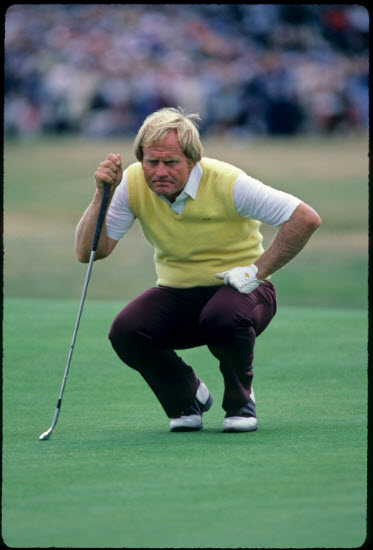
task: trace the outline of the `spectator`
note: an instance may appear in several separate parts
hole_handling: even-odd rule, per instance
[[[19,4],[11,6],[6,13],[5,36],[5,135],[23,136],[49,132],[74,131],[89,135],[104,136],[133,133],[145,116],[162,106],[183,106],[189,111],[199,111],[204,121],[203,131],[291,134],[303,132],[367,131],[368,125],[368,54],[369,14],[364,7],[357,5],[313,5],[305,6],[245,5],[89,5],[60,4],[31,6]]]

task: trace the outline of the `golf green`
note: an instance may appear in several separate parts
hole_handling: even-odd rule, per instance
[[[4,304],[3,457],[2,537],[9,547],[210,548],[271,548],[358,547],[366,537],[367,312],[359,309],[327,309],[312,307],[281,307],[269,328],[257,341],[254,380],[259,426],[257,433],[222,434],[222,380],[217,363],[205,347],[181,352],[208,386],[216,401],[204,418],[204,430],[194,433],[169,433],[167,419],[157,401],[138,374],[122,364],[111,348],[107,334],[112,319],[122,306],[120,302],[86,300],[58,423],[50,440],[42,443],[37,439],[52,423],[78,308],[77,301],[10,298]]]

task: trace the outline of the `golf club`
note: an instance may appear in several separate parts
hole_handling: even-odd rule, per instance
[[[81,316],[89,281],[97,247],[104,219],[109,196],[110,185],[106,184],[104,188],[99,212],[96,224],[96,226],[91,251],[89,263],[86,276],[80,304],[74,330],[71,344],[67,362],[62,383],[58,400],[52,423],[49,429],[39,436],[39,440],[44,441],[49,439],[56,424],[59,416],[63,394],[70,364],[75,343],[77,333]]]

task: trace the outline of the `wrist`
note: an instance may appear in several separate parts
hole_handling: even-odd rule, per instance
[[[104,191],[104,187],[97,187],[94,194],[92,202],[96,205],[100,206],[101,204],[102,199]],[[108,205],[111,200],[113,193],[113,191],[116,189],[111,188],[109,194],[109,198]]]
[[[255,275],[257,279],[257,280],[261,281],[268,277],[269,275],[269,274],[265,272],[265,270],[260,266],[261,265],[257,263],[255,264],[251,264],[251,268],[252,266],[254,268],[256,272]]]

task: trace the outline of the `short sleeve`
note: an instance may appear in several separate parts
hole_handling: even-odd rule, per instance
[[[289,220],[294,210],[302,201],[294,196],[266,185],[255,179],[245,174],[240,174],[234,183],[233,192],[233,199],[236,210],[240,216],[255,219],[272,226],[278,226]]]
[[[121,239],[126,232],[131,228],[136,218],[134,214],[129,207],[128,200],[127,171],[125,171],[121,182],[116,189],[111,202],[109,206],[106,218],[106,228],[108,237],[117,240]]]

